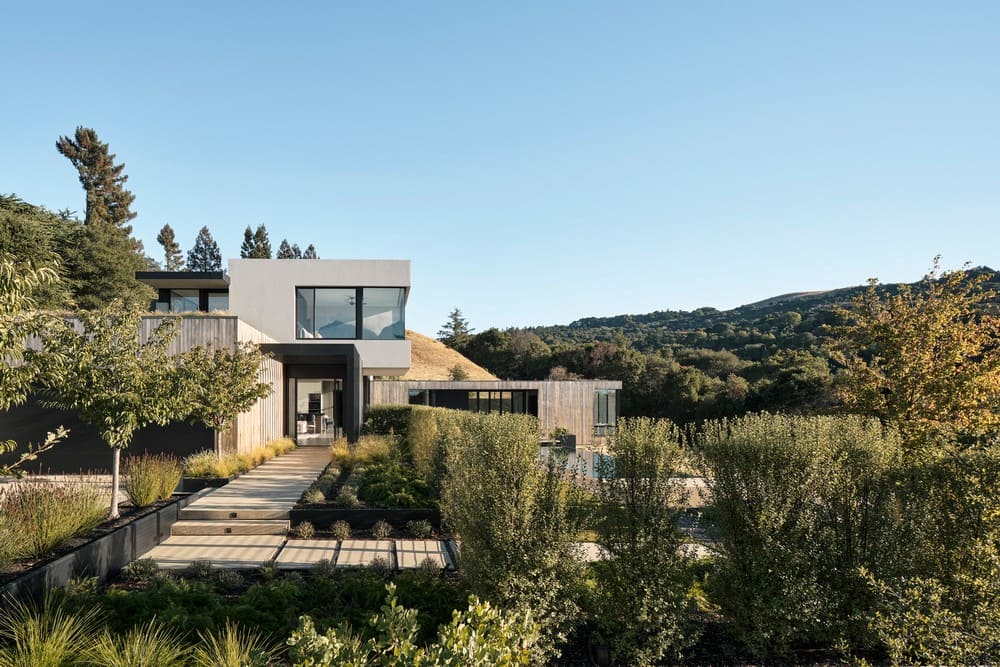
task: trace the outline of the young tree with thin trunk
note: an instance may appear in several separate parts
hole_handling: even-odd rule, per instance
[[[142,428],[155,424],[162,425],[182,419],[188,414],[183,382],[174,359],[168,355],[168,348],[177,331],[178,318],[166,318],[151,332],[146,340],[140,340],[141,307],[115,302],[97,311],[79,311],[73,320],[61,322],[43,333],[44,345],[60,351],[59,355],[46,358],[42,366],[41,386],[48,405],[74,412],[81,421],[95,427],[103,441],[112,449],[112,487],[109,518],[119,517],[120,452],[131,444],[134,434]]]
[[[174,231],[169,224],[165,224],[157,236],[157,241],[164,247],[165,267],[166,271],[179,271],[183,269],[184,262],[179,244],[176,240]]]
[[[262,365],[267,357],[253,343],[239,343],[234,349],[213,349],[209,347],[196,347],[180,355],[181,374],[186,387],[184,393],[189,399],[189,420],[215,430],[215,451],[221,455],[221,437],[232,425],[237,415],[248,410],[259,400],[272,394],[272,383],[262,381],[260,375]]]

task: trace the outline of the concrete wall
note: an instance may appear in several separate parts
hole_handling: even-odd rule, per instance
[[[566,428],[571,434],[576,435],[578,444],[600,444],[604,438],[593,436],[594,420],[594,392],[598,389],[621,390],[621,381],[595,380],[576,380],[571,381],[375,381],[371,383],[370,403],[374,405],[383,404],[407,404],[409,400],[409,390],[491,391],[534,390],[538,392],[538,416],[542,433],[547,434],[559,427]]]

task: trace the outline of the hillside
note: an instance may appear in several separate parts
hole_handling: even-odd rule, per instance
[[[433,339],[413,331],[407,330],[405,338],[411,342],[411,369],[399,379],[406,380],[451,380],[451,370],[457,365],[464,370],[468,380],[497,380],[498,378],[468,359],[458,352]]]

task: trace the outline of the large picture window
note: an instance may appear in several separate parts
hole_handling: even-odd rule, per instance
[[[595,390],[594,411],[594,435],[609,435],[614,433],[617,420],[616,390],[607,390],[600,389]]]
[[[405,340],[404,306],[405,292],[403,288],[385,288],[301,287],[296,289],[296,339],[366,339]]]

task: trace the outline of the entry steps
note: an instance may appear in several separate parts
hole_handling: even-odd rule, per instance
[[[208,520],[183,520],[175,522],[171,528],[171,536],[212,535],[284,535],[288,532],[291,523],[287,520],[241,519],[224,521]]]

